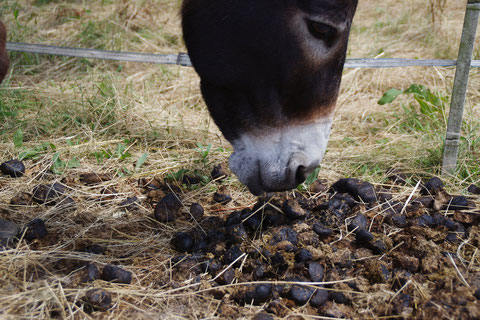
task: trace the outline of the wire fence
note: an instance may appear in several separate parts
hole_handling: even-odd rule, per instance
[[[81,48],[65,47],[46,45],[11,42],[7,42],[7,51],[22,52],[36,54],[41,54],[82,58],[110,60],[144,63],[149,63],[171,65],[192,66],[189,56],[185,53],[173,54],[155,54],[134,52],[114,51]],[[457,60],[423,59],[380,58],[376,59],[362,58],[355,58],[351,59],[346,59],[345,68],[386,68],[419,67],[453,67],[457,65]],[[473,60],[470,67],[480,67],[480,60]]]

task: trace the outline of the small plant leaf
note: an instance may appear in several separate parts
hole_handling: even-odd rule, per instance
[[[399,95],[403,93],[403,92],[404,91],[393,88],[391,89],[389,89],[378,102],[379,105],[384,105],[393,102]]]
[[[78,158],[75,157],[73,158],[67,162],[67,168],[76,168],[80,166],[80,162]]]
[[[145,162],[148,156],[148,153],[145,153],[143,154],[138,158],[135,166],[135,170],[138,171],[142,166]]]
[[[320,167],[318,167],[308,176],[304,183],[305,183],[306,186],[310,186],[312,184],[318,179],[318,175],[320,171]]]

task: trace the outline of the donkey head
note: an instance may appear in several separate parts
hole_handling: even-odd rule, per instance
[[[253,194],[290,189],[298,185],[319,165],[327,146],[335,106],[338,95],[350,28],[358,0],[184,0],[182,11],[182,23],[184,38],[193,65],[201,79],[201,91],[211,115],[222,132],[235,149],[229,161],[231,169]]]

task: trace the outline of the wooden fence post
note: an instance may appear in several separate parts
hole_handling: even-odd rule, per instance
[[[472,59],[476,33],[480,12],[480,0],[468,0],[461,40],[457,62],[455,79],[453,88],[447,129],[443,156],[442,175],[446,175],[453,174],[456,169],[461,130],[467,88]]]

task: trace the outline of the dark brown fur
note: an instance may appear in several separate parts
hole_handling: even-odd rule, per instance
[[[1,83],[5,76],[8,70],[10,62],[6,51],[6,29],[3,23],[0,20],[0,83]]]
[[[182,9],[182,24],[184,37],[193,65],[200,76],[202,94],[213,118],[227,139],[234,140],[242,133],[299,123],[308,123],[331,114],[336,103],[345,57],[350,26],[358,0],[185,0]],[[303,31],[305,21],[295,22],[299,27],[293,24],[292,18],[295,14],[326,17],[333,24],[346,23],[347,28],[325,43],[330,49],[328,55],[319,59],[317,52],[308,49],[304,42],[310,35]]]

